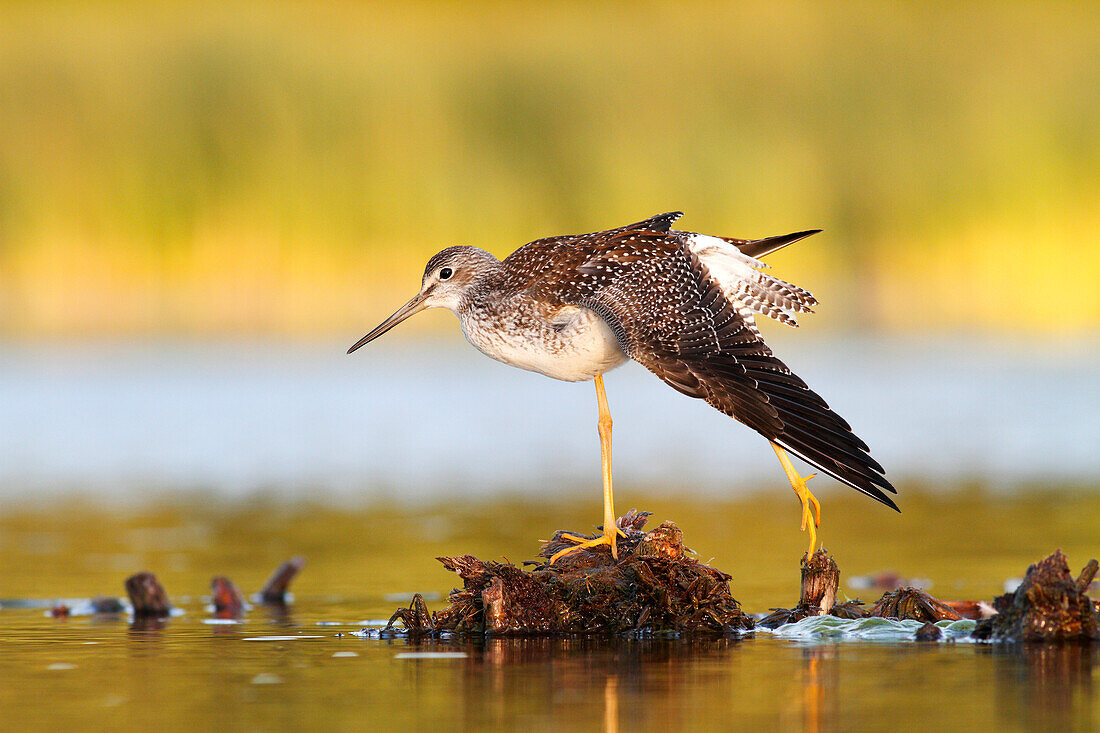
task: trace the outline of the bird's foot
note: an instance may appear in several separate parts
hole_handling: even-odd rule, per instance
[[[618,560],[617,547],[617,537],[627,537],[622,529],[618,527],[617,523],[612,523],[613,531],[608,531],[605,526],[603,534],[595,539],[564,533],[558,539],[579,543],[574,546],[566,548],[555,553],[550,557],[548,565],[552,565],[562,557],[575,551],[595,547],[606,544],[610,546],[612,557]]]
[[[806,483],[817,474],[813,474],[803,478],[794,468],[782,447],[772,440],[771,446],[778,457],[792,487],[800,501],[802,507],[801,530],[810,532],[810,540],[807,558],[812,557],[816,547],[816,527],[820,525],[820,505],[818,501],[809,490]]]
[[[802,520],[800,529],[805,531],[810,524],[815,527],[820,526],[820,505],[818,501],[808,489],[805,483],[816,476],[815,473],[805,477],[800,477],[799,485],[794,487],[797,495],[802,504]]]
[[[813,478],[816,474],[805,477],[795,475],[792,479],[792,486],[802,505],[802,513],[800,529],[809,532],[810,539],[807,557],[812,556],[816,548],[816,527],[820,526],[820,505],[818,501],[806,486],[806,482]]]

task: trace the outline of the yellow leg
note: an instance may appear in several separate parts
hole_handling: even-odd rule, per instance
[[[771,446],[779,459],[786,474],[792,486],[802,505],[802,513],[801,530],[809,532],[810,538],[808,557],[813,555],[816,548],[816,527],[820,525],[820,505],[818,501],[808,489],[805,483],[817,474],[812,474],[804,478],[799,475],[791,463],[785,451],[777,443],[771,442]]]
[[[562,539],[578,542],[576,546],[564,549],[554,554],[550,559],[550,565],[563,556],[576,550],[606,544],[610,545],[612,556],[617,559],[617,551],[616,538],[626,534],[617,526],[613,505],[612,480],[612,427],[613,423],[606,397],[602,376],[595,376],[595,382],[599,412],[598,430],[601,443],[604,501],[604,512],[603,535],[595,539],[589,539],[566,534],[562,534]]]

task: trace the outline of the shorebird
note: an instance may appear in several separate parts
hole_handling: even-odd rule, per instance
[[[612,422],[602,375],[633,358],[677,391],[702,400],[753,429],[769,441],[801,505],[801,529],[809,533],[809,556],[814,553],[821,506],[806,484],[792,464],[788,452],[847,485],[892,508],[898,507],[885,492],[896,493],[867,447],[817,393],[772,354],[755,323],[757,314],[797,327],[794,313],[811,312],[817,302],[810,292],[768,274],[759,258],[822,230],[813,230],[756,240],[717,237],[670,228],[683,213],[673,211],[609,231],[544,238],[525,244],[502,261],[474,246],[451,246],[429,258],[418,294],[348,350],[349,355],[424,308],[443,307],[457,314],[467,340],[482,353],[505,363],[565,381],[595,381],[602,460],[604,512],[603,533],[594,539],[567,534],[563,538],[576,544],[551,556],[551,564],[574,550],[606,544],[617,559],[616,537],[625,535],[615,522],[612,486]]]

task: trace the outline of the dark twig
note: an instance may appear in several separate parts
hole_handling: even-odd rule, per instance
[[[259,594],[260,600],[265,603],[285,603],[288,586],[293,579],[305,564],[305,559],[299,556],[295,556],[280,565],[264,585]]]

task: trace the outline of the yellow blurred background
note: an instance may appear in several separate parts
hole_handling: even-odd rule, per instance
[[[109,3],[3,3],[0,27],[0,335],[16,338],[197,334],[356,335],[413,293],[426,256],[451,243],[475,243],[501,256],[537,236],[609,228],[672,208],[686,211],[683,228],[753,238],[820,226],[827,232],[773,258],[777,274],[828,297],[817,318],[824,327],[912,331],[962,329],[1020,336],[1094,333],[1100,310],[1100,14],[1095,3],[740,2],[736,3],[173,3]],[[409,327],[434,328],[441,321],[423,318]]]
[[[557,527],[583,533],[599,520],[601,463],[593,391],[494,363],[464,346],[450,314],[421,315],[351,358],[344,350],[417,291],[426,258],[449,244],[477,244],[500,256],[540,236],[606,229],[677,209],[682,229],[749,239],[820,227],[826,231],[768,259],[776,275],[813,291],[822,304],[800,333],[762,324],[777,353],[854,426],[898,488],[899,515],[823,476],[810,484],[825,506],[818,537],[839,559],[848,598],[858,596],[855,577],[895,574],[946,599],[991,599],[1033,562],[1061,546],[1075,569],[1097,554],[1100,298],[1100,2],[967,1],[631,2],[173,2],[0,0],[0,624],[0,710],[11,729],[145,728],[203,730],[241,719],[254,728],[420,727],[547,730],[588,725],[614,700],[633,729],[715,719],[753,729],[868,728],[1029,729],[1084,730],[1096,717],[1097,664],[1079,657],[1013,656],[966,644],[931,645],[900,657],[898,645],[723,640],[718,650],[655,638],[606,647],[568,639],[559,657],[478,644],[462,662],[397,662],[391,641],[355,640],[360,659],[342,659],[354,632],[424,591],[434,612],[457,581],[432,558],[460,554],[525,561]],[[733,574],[733,591],[751,613],[793,601],[796,562],[806,546],[794,495],[765,440],[699,400],[688,400],[635,363],[607,378],[615,429],[616,508],[654,510],[650,527],[672,519],[701,558]],[[123,577],[154,570],[186,613],[163,630],[43,614],[61,598],[121,592]],[[204,596],[212,574],[228,574],[249,591],[290,555],[308,557],[291,618],[254,610],[243,627],[209,626]],[[302,644],[235,644],[266,632],[302,634]]]

